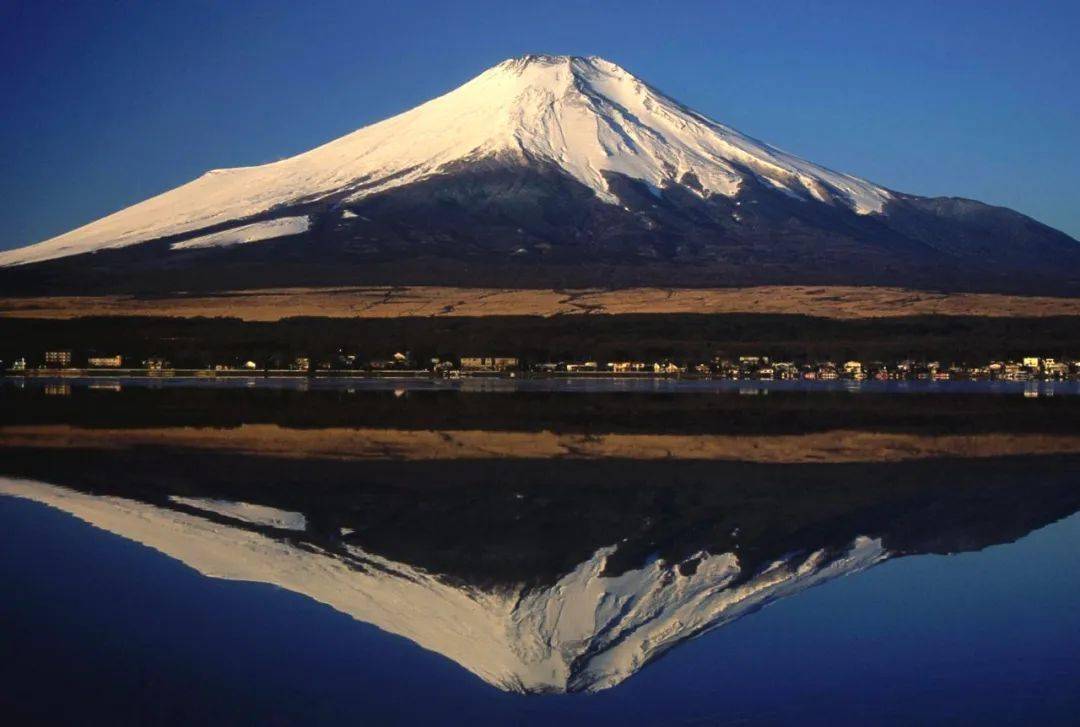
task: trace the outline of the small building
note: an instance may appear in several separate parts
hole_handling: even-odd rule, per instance
[[[653,373],[660,374],[674,375],[684,373],[686,369],[671,361],[665,361],[661,362],[655,362],[653,365]]]
[[[72,359],[72,354],[70,350],[56,350],[45,352],[45,363],[48,368],[57,368],[62,369],[71,367]]]
[[[372,360],[369,364],[370,368],[374,370],[407,370],[411,368],[413,364],[412,358],[410,352],[395,352],[391,358],[385,359]]]
[[[146,369],[150,371],[162,371],[170,368],[171,363],[162,357],[150,357],[143,362]]]
[[[294,359],[291,367],[293,370],[306,372],[310,370],[311,366],[310,357],[298,357]]]
[[[17,358],[13,363],[11,367],[11,371],[25,371],[27,367],[26,358]]]
[[[486,371],[499,372],[517,370],[520,366],[520,362],[517,357],[483,356],[469,356],[467,357],[462,357],[460,369],[463,371]]]
[[[356,369],[360,358],[358,354],[344,352],[343,350],[339,350],[334,359],[327,368],[351,370]],[[297,362],[303,360],[298,357]],[[308,368],[310,369],[310,360]],[[303,371],[308,369],[299,369]]]
[[[1055,378],[1067,378],[1070,373],[1069,365],[1065,362],[1057,362],[1052,359],[1046,359],[1043,363],[1044,372],[1048,377]]]
[[[784,380],[793,380],[799,377],[799,368],[792,362],[775,362],[772,366],[776,378]]]
[[[1002,371],[1002,379],[1014,381],[1027,381],[1030,377],[1029,371],[1022,365],[1011,362],[1005,364]]]
[[[1032,369],[1039,369],[1041,361],[1039,357],[1031,356],[1025,356],[1022,360],[1022,364],[1025,368]]]
[[[439,358],[432,358],[430,362],[431,366],[431,371],[436,374],[444,376],[444,377],[449,376],[451,372],[454,372],[454,365],[452,361],[448,360],[443,360]]]
[[[714,359],[714,369],[719,375],[725,378],[736,380],[740,379],[742,375],[742,371],[738,364],[726,359],[718,360]]]
[[[608,362],[605,368],[614,373],[627,373],[644,371],[646,367],[645,362],[620,361],[615,362]]]
[[[88,358],[88,368],[120,368],[122,365],[122,358],[119,354],[112,356],[92,356]]]

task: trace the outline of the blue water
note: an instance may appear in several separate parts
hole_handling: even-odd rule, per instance
[[[205,724],[418,724],[1076,724],[1080,702],[1080,514],[1044,528],[1015,543],[959,555],[905,557],[804,592],[679,647],[616,688],[594,695],[520,696],[496,691],[448,660],[292,593],[264,585],[212,580],[159,553],[35,503],[0,497],[0,619],[3,655],[0,677],[4,713],[15,722]]]
[[[1080,381],[1027,381],[952,380],[944,381],[914,380],[909,381],[847,380],[782,380],[766,381],[653,377],[550,377],[437,379],[429,377],[396,377],[374,378],[348,377],[244,376],[200,377],[185,376],[165,377],[74,377],[36,377],[0,377],[0,385],[24,388],[66,385],[79,387],[126,388],[260,388],[298,390],[384,391],[405,390],[458,390],[474,392],[561,392],[728,393],[758,395],[770,392],[833,392],[895,394],[931,394],[936,393],[1018,395],[1033,397],[1080,395]]]

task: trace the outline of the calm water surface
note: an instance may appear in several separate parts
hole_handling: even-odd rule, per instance
[[[436,379],[429,377],[396,377],[374,378],[346,377],[319,377],[315,378],[258,376],[198,377],[81,377],[8,377],[0,380],[4,385],[23,388],[65,385],[74,386],[169,388],[260,388],[293,390],[410,391],[523,392],[570,392],[593,393],[616,392],[667,393],[699,393],[836,392],[890,394],[976,393],[1039,396],[1080,396],[1080,381],[1004,381],[970,380],[925,381],[834,380],[830,381],[694,379],[649,377],[573,377]]]
[[[596,694],[521,697],[491,688],[446,659],[292,593],[262,585],[208,579],[169,558],[34,503],[0,497],[0,572],[9,595],[0,604],[5,635],[4,684],[8,710],[81,723],[202,720],[293,723],[471,723],[486,721],[544,724],[556,719],[579,723],[947,723],[1073,724],[1080,705],[1080,515],[1051,525],[1013,544],[955,556],[926,556],[895,561],[805,592],[687,644],[614,689]]]
[[[1080,710],[1080,444],[1068,398],[987,397],[963,390],[948,399],[898,397],[851,408],[840,399],[782,390],[762,403],[725,390],[707,401],[669,396],[559,397],[418,389],[346,392],[257,390],[188,395],[167,380],[161,389],[96,390],[76,384],[70,396],[0,387],[0,543],[1,706],[17,723],[200,724],[1075,724]],[[544,450],[548,435],[559,437],[560,449]],[[683,454],[658,458],[656,445]]]

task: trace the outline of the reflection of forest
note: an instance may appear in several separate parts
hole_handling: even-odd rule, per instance
[[[59,424],[100,428],[225,427],[273,423],[291,429],[333,429],[534,432],[565,434],[760,435],[821,433],[842,430],[915,434],[920,436],[998,433],[1059,435],[1080,434],[1080,397],[1064,396],[1025,399],[1017,395],[937,393],[929,394],[883,394],[831,392],[771,392],[766,396],[741,396],[735,393],[696,392],[682,393],[473,393],[450,390],[278,390],[262,388],[169,388],[121,387],[120,391],[71,386],[69,397],[46,396],[41,387],[0,386],[1,427]]]

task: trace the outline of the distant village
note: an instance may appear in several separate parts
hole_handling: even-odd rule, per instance
[[[211,364],[203,368],[178,368],[164,357],[154,356],[132,362],[119,354],[81,353],[63,349],[46,351],[34,358],[19,357],[10,362],[0,361],[0,373],[8,376],[111,375],[190,376],[272,375],[277,376],[428,376],[450,378],[477,376],[685,377],[742,380],[967,380],[1029,381],[1080,380],[1080,359],[1061,360],[1043,356],[1025,356],[1016,360],[996,360],[975,366],[909,359],[891,362],[873,361],[782,361],[759,355],[745,355],[732,358],[716,357],[708,361],[684,362],[671,360],[643,361],[570,361],[526,362],[515,356],[465,356],[458,358],[416,360],[409,352],[398,352],[384,359],[368,360],[343,351],[322,360],[304,356],[263,360],[231,360]]]

